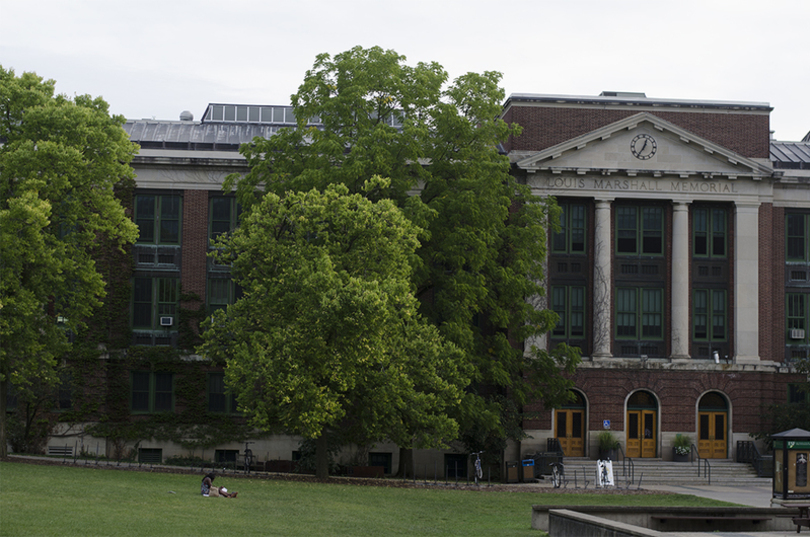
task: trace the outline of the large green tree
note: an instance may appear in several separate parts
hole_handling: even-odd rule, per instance
[[[54,95],[54,83],[27,72],[20,76],[0,66],[0,457],[6,454],[6,402],[10,383],[22,399],[37,384],[56,382],[55,360],[68,349],[68,333],[80,329],[104,296],[104,282],[94,264],[93,251],[100,241],[120,247],[135,240],[138,229],[126,215],[113,190],[120,181],[133,180],[134,174],[128,164],[136,149],[121,126],[124,120],[121,116],[110,116],[107,103],[100,98]]]
[[[269,139],[257,139],[241,148],[252,169],[245,177],[231,176],[225,187],[235,187],[242,205],[249,206],[262,198],[255,193],[281,193],[342,184],[357,193],[368,178],[376,174],[391,178],[390,186],[369,193],[371,197],[395,200],[415,223],[429,231],[419,250],[412,279],[424,313],[445,337],[462,349],[465,363],[473,367],[473,379],[456,414],[465,432],[463,438],[470,449],[502,450],[507,438],[520,439],[521,408],[528,402],[540,399],[550,405],[565,399],[571,384],[565,377],[578,364],[578,353],[564,346],[550,353],[541,348],[523,349],[521,343],[546,333],[557,322],[553,312],[534,308],[526,299],[541,295],[547,230],[559,211],[553,201],[536,197],[510,174],[510,163],[498,146],[510,136],[520,135],[520,126],[507,124],[499,118],[504,97],[499,72],[469,73],[449,83],[446,72],[437,63],[420,63],[413,67],[394,51],[358,47],[335,56],[319,55],[292,100],[298,127],[283,130]]]
[[[227,362],[226,378],[251,424],[264,431],[285,431],[316,440],[317,476],[327,476],[327,432],[338,430],[360,444],[390,439],[409,447],[437,447],[458,434],[458,426],[447,410],[458,405],[467,381],[459,351],[418,315],[418,303],[411,290],[411,267],[419,231],[390,200],[371,201],[359,193],[350,195],[344,185],[328,185],[324,191],[291,192],[282,197],[269,193],[243,218],[237,231],[220,243],[219,262],[232,263],[232,277],[244,289],[244,297],[212,318],[204,336],[203,351],[212,358]],[[368,190],[389,187],[388,182],[377,177],[368,182]]]

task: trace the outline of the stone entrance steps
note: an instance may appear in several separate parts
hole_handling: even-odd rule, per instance
[[[664,461],[660,459],[640,459],[633,459],[634,483],[643,485],[671,485],[706,484],[721,486],[771,486],[771,478],[758,477],[751,464],[739,463],[729,459],[708,459],[710,478],[707,474],[704,460],[698,463]],[[596,472],[596,461],[585,458],[565,457],[564,462],[567,476],[576,470],[578,474],[592,481]],[[624,485],[630,477],[631,467],[629,461],[623,468],[623,462],[620,460],[613,463],[613,470],[616,483]],[[625,467],[628,475],[622,475]],[[700,475],[697,474],[700,466]]]

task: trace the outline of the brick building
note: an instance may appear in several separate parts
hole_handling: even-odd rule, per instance
[[[537,416],[523,427],[532,438],[521,449],[541,448],[549,437],[557,437],[569,456],[596,456],[597,433],[609,428],[618,437],[628,457],[671,457],[672,440],[677,433],[689,434],[705,458],[733,457],[736,442],[766,428],[762,417],[769,404],[787,402],[790,383],[801,379],[791,372],[791,360],[807,356],[807,214],[808,144],[786,144],[770,141],[768,104],[756,103],[665,100],[612,92],[593,97],[512,94],[504,106],[504,118],[525,127],[521,136],[504,144],[516,172],[538,195],[555,196],[563,211],[560,231],[552,235],[548,244],[546,306],[558,312],[562,321],[539,345],[552,346],[562,341],[581,348],[584,360],[575,377],[576,403],[553,411],[537,408]],[[803,165],[788,164],[796,155]]]
[[[653,99],[641,94],[604,93],[596,97],[518,94],[508,97],[502,117],[523,127],[522,135],[503,143],[516,175],[541,196],[555,196],[563,210],[560,231],[549,235],[546,296],[537,301],[560,314],[560,324],[542,340],[525,343],[550,347],[563,341],[582,349],[583,363],[574,377],[576,401],[561,409],[528,408],[536,415],[523,423],[528,439],[505,454],[510,461],[546,447],[547,438],[558,438],[568,456],[596,457],[596,436],[606,427],[615,433],[628,457],[670,458],[672,438],[679,432],[690,435],[705,457],[732,458],[736,442],[765,427],[762,416],[770,404],[787,402],[791,383],[803,380],[791,367],[791,360],[808,356],[810,335],[810,141],[792,143],[770,141],[768,104]],[[133,250],[131,322],[133,347],[176,348],[181,332],[180,311],[195,308],[204,313],[233,302],[239,296],[226,268],[208,260],[209,239],[235,226],[238,206],[220,187],[226,175],[248,171],[237,148],[255,136],[267,137],[293,122],[291,107],[211,104],[198,122],[185,111],[179,121],[131,120],[124,127],[141,149],[133,162],[138,178],[131,211],[142,233]],[[174,392],[177,378],[153,371],[131,373],[129,401],[132,412],[170,411],[185,403]],[[187,362],[206,369],[205,387],[197,391],[206,412],[233,414],[235,407],[225,394],[221,373],[188,357]],[[253,450],[264,459],[291,459],[298,443],[296,438],[278,436],[260,440]],[[399,454],[395,445],[380,445],[371,455],[373,463],[395,468]],[[143,441],[139,448],[159,457],[183,452],[175,442]],[[416,453],[417,465],[449,464],[457,454]],[[222,443],[216,455],[234,454],[240,445]]]

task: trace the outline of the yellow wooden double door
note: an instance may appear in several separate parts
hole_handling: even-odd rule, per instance
[[[583,409],[560,409],[556,411],[556,436],[566,457],[585,457],[584,440],[584,417],[585,413]]]
[[[654,410],[628,410],[627,415],[626,446],[626,456],[630,458],[652,458],[656,457],[656,442],[657,412]]]
[[[726,412],[722,412],[700,411],[698,417],[699,422],[698,433],[698,449],[701,457],[706,458],[727,458],[727,416]]]

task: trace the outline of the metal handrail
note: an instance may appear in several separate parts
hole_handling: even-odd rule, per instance
[[[758,447],[754,441],[737,441],[736,458],[737,462],[748,463],[752,464],[759,478],[760,477],[773,477],[773,455],[764,455],[760,452]]]
[[[621,454],[622,460],[622,476],[629,479],[629,483],[634,483],[634,463],[632,458],[627,457],[621,444],[618,445],[618,450]],[[629,462],[630,469],[628,472],[627,466]]]
[[[701,458],[699,451],[696,445],[691,443],[690,460],[690,464],[694,464],[693,454],[697,454],[698,470],[698,477],[701,477],[701,460],[703,461],[704,471],[704,476],[708,478],[708,484],[711,485],[711,466],[707,458]]]
[[[693,443],[692,443],[690,449],[690,464],[694,464],[694,455],[697,454],[697,458],[698,464],[699,466],[701,458],[697,446]]]
[[[704,474],[708,479],[708,485],[711,485],[711,467],[708,459],[705,458],[703,459],[705,467]]]

